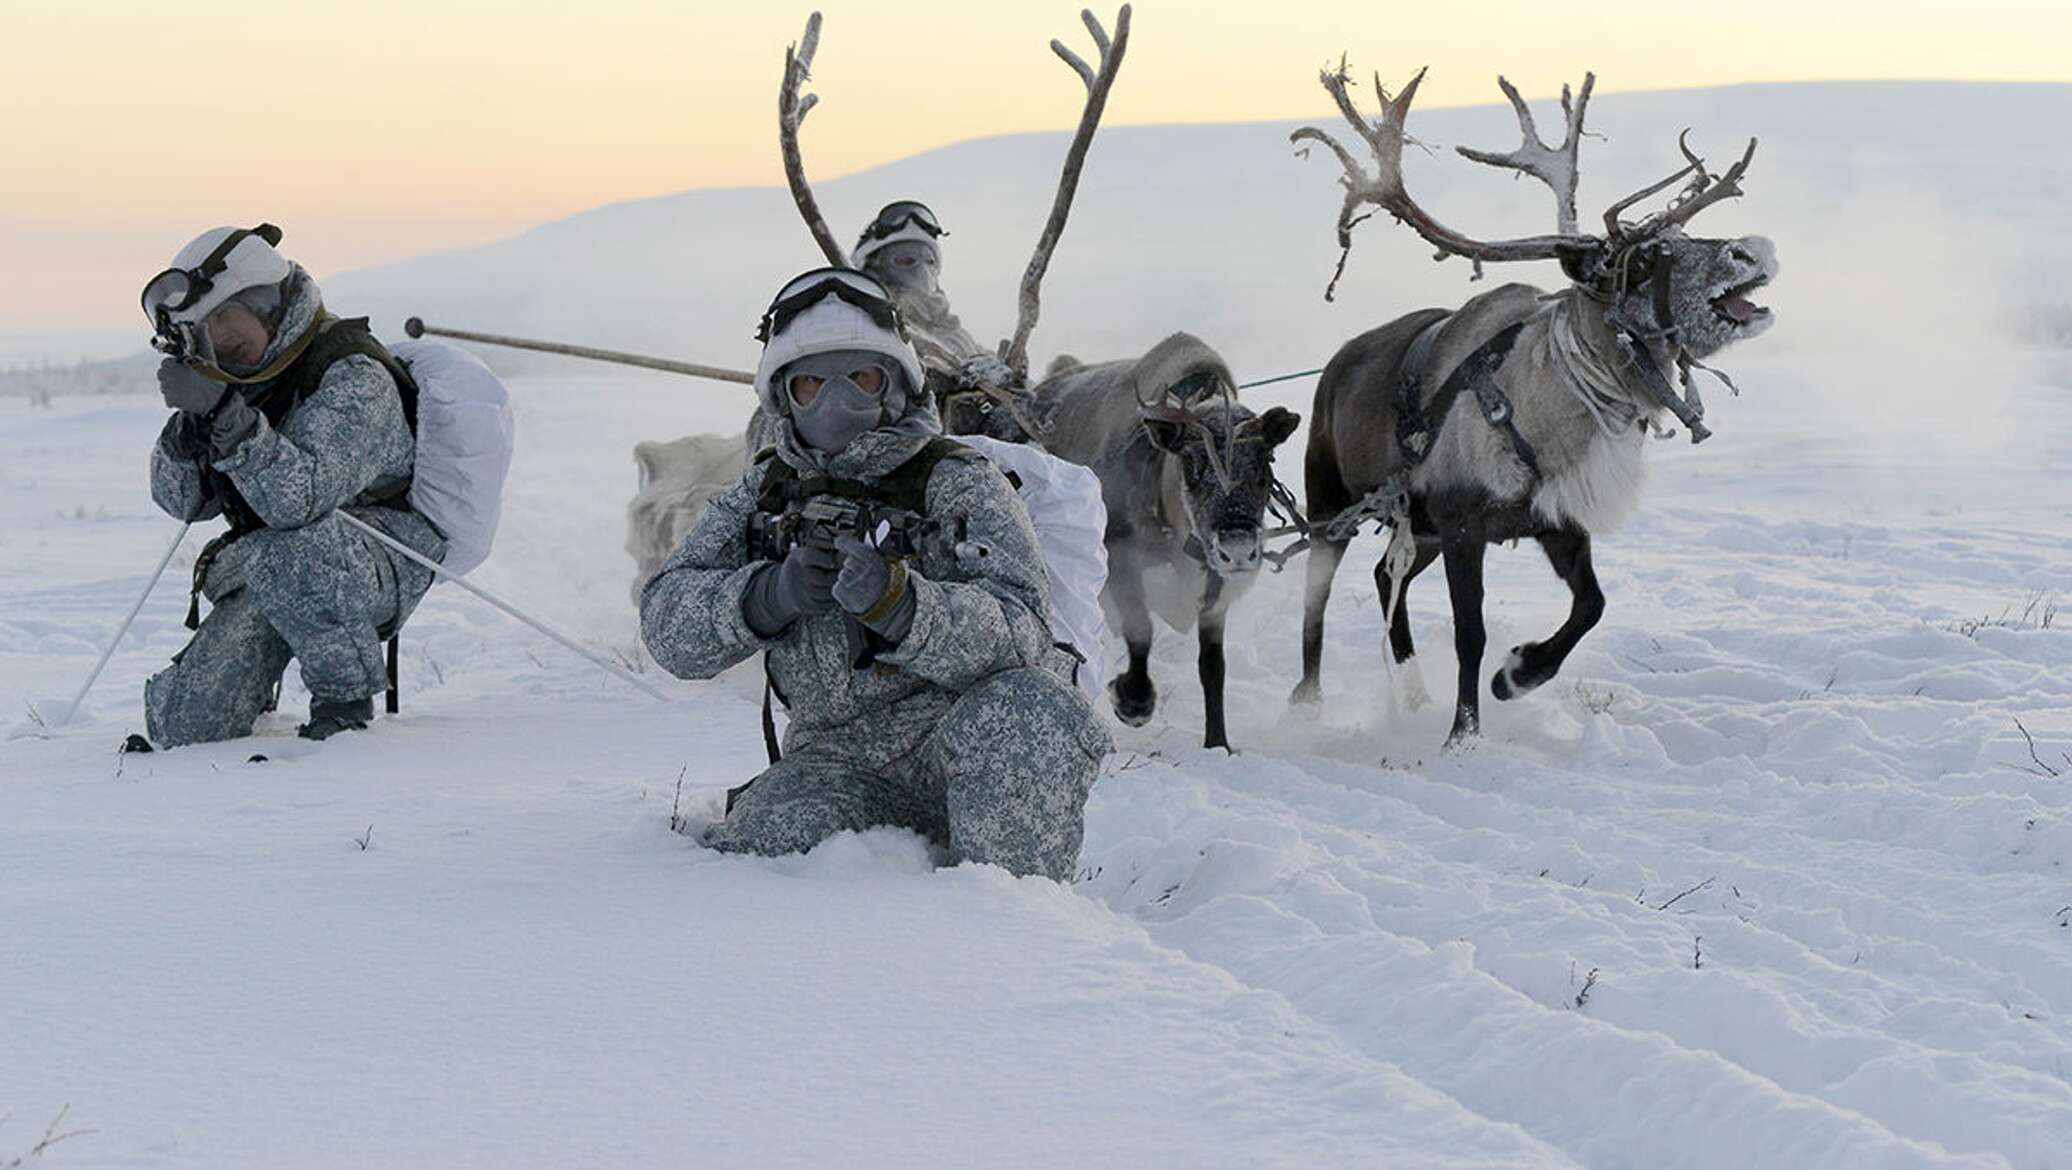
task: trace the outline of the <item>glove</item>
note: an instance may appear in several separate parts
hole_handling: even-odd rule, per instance
[[[171,416],[162,434],[162,445],[166,453],[176,460],[196,464],[209,454],[210,427],[208,421],[197,415],[180,412]]]
[[[241,394],[229,394],[218,407],[209,427],[211,455],[216,461],[228,458],[258,429],[261,415]]]
[[[999,358],[989,354],[978,354],[964,360],[959,366],[958,379],[961,386],[982,389],[1008,389],[1013,387],[1018,380],[1013,369]]]
[[[169,357],[161,362],[157,372],[157,378],[164,402],[170,408],[196,415],[207,415],[217,407],[228,391],[228,386],[205,376],[192,367]]]
[[[853,535],[844,534],[836,539],[836,549],[841,558],[840,570],[833,586],[833,597],[842,609],[889,642],[898,644],[911,629],[917,603],[903,562],[887,562],[880,551]]]
[[[835,549],[822,545],[799,544],[793,547],[783,562],[765,566],[752,577],[742,599],[742,614],[749,628],[760,637],[771,638],[802,617],[829,612],[836,608],[833,591],[838,571],[838,555]]]

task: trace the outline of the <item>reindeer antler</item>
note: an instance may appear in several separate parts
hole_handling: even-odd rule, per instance
[[[799,127],[818,100],[817,94],[800,95],[801,86],[810,76],[810,68],[818,46],[822,16],[817,11],[810,14],[801,43],[787,48],[784,77],[779,97],[779,123],[780,149],[788,184],[795,202],[809,230],[831,265],[842,267],[849,265],[847,256],[829,229],[806,178],[798,138]]]
[[[1553,191],[1556,201],[1557,232],[1566,235],[1578,235],[1576,192],[1579,177],[1578,158],[1586,110],[1595,83],[1594,73],[1586,72],[1579,93],[1573,95],[1565,83],[1562,89],[1561,100],[1566,133],[1560,147],[1549,147],[1539,136],[1533,114],[1516,88],[1500,74],[1498,84],[1515,111],[1524,140],[1518,149],[1504,154],[1457,146],[1457,153],[1471,160],[1526,173],[1544,182]]]
[[[1017,326],[1012,340],[1003,347],[1002,359],[1019,373],[1027,369],[1027,344],[1040,314],[1040,287],[1052,254],[1064,230],[1086,156],[1127,47],[1131,13],[1130,5],[1124,3],[1118,14],[1112,41],[1090,9],[1080,14],[1098,49],[1099,65],[1098,71],[1059,40],[1050,41],[1051,50],[1080,76],[1088,93],[1079,126],[1068,149],[1051,211],[1021,282]]]
[[[1745,194],[1740,186],[1758,144],[1758,139],[1751,137],[1743,156],[1722,176],[1708,174],[1703,159],[1691,150],[1687,142],[1690,131],[1687,127],[1678,138],[1679,149],[1687,161],[1684,167],[1667,178],[1619,201],[1605,212],[1605,222],[1608,239],[1626,242],[1636,241],[1682,225],[1713,203]],[[1664,210],[1631,225],[1621,223],[1618,215],[1637,201],[1665,189],[1687,175],[1692,176],[1685,188]]]
[[[1306,126],[1291,133],[1290,143],[1320,142],[1333,151],[1347,172],[1341,181],[1347,192],[1336,226],[1341,255],[1325,297],[1331,300],[1350,253],[1352,228],[1374,213],[1360,213],[1361,205],[1370,204],[1406,224],[1438,249],[1435,260],[1457,255],[1469,259],[1479,280],[1482,263],[1548,259],[1594,243],[1591,237],[1561,234],[1492,241],[1479,240],[1449,229],[1415,203],[1404,186],[1401,161],[1407,115],[1426,72],[1422,68],[1395,98],[1390,97],[1377,76],[1375,84],[1382,115],[1372,123],[1361,114],[1348,90],[1350,74],[1342,57],[1338,69],[1320,72],[1320,79],[1341,112],[1373,154],[1377,169],[1371,178],[1348,150],[1321,129]],[[1307,156],[1306,146],[1297,153]]]

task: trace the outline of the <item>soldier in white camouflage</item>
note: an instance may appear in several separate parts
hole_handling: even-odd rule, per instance
[[[788,283],[767,316],[756,388],[766,413],[778,420],[776,445],[752,462],[741,480],[710,503],[696,528],[644,589],[641,608],[643,639],[658,663],[680,677],[707,678],[764,651],[770,680],[791,716],[779,761],[730,796],[728,814],[704,838],[715,849],[777,854],[806,850],[837,832],[881,825],[905,826],[935,841],[952,860],[994,863],[1014,872],[1070,880],[1082,840],[1084,802],[1112,741],[1070,676],[1075,661],[1051,639],[1045,567],[1025,507],[1004,475],[975,453],[942,437],[921,367],[883,285],[850,269],[822,269]],[[757,535],[809,500],[877,503],[921,517],[942,539],[921,541],[913,557],[886,555],[882,534],[845,532],[830,542],[800,542],[776,555]]]
[[[899,200],[885,205],[861,231],[850,262],[885,287],[899,311],[907,331],[907,340],[922,363],[925,387],[949,433],[984,434],[1010,441],[1026,441],[1028,436],[1007,409],[995,409],[1005,395],[1021,389],[1021,379],[990,349],[979,342],[962,324],[940,282],[944,259],[941,241],[948,233],[926,205],[914,200]],[[750,418],[746,441],[750,455],[775,442],[777,417],[759,405]],[[945,409],[954,412],[954,419],[941,415]]]
[[[306,272],[277,253],[278,228],[214,229],[195,240],[145,289],[144,306],[168,355],[158,372],[162,395],[174,411],[151,454],[153,500],[174,518],[192,522],[224,517],[230,525],[197,559],[189,624],[198,631],[169,667],[149,680],[145,693],[147,740],[131,737],[131,749],[215,741],[249,735],[258,716],[274,705],[287,663],[298,660],[312,710],[300,733],[313,740],[367,725],[373,697],[388,686],[381,642],[401,626],[431,584],[431,573],[339,522],[340,508],[435,560],[445,551],[438,529],[406,505],[416,449],[397,365],[360,320],[342,321],[325,312],[319,289]],[[212,605],[203,621],[198,612],[202,597]]]

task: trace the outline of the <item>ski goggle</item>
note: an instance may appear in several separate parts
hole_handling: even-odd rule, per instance
[[[810,373],[793,373],[784,381],[793,401],[801,406],[810,405],[831,378],[825,375]],[[884,366],[873,363],[846,372],[845,376],[863,392],[874,397],[881,396],[892,378]]]
[[[831,296],[864,312],[873,322],[905,339],[906,330],[889,292],[876,279],[855,270],[831,267],[814,270],[793,279],[782,288],[762,318],[756,335],[757,340],[767,345],[773,336],[784,331],[798,315]]]
[[[866,241],[886,238],[909,225],[915,226],[931,237],[940,237],[948,234],[927,206],[916,201],[900,201],[888,205],[879,211],[877,218],[865,229],[864,237]]]
[[[147,317],[161,325],[166,318],[191,308],[214,290],[216,278],[227,269],[229,256],[248,238],[256,236],[270,245],[278,245],[282,237],[281,229],[271,224],[261,224],[256,227],[232,232],[193,269],[169,268],[147,282],[141,295],[141,305]]]

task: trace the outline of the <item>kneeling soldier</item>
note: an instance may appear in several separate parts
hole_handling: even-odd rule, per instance
[[[897,824],[929,836],[957,859],[997,864],[1013,872],[1069,880],[1081,845],[1084,802],[1111,741],[1070,680],[1073,659],[1051,641],[1045,567],[1025,508],[1005,476],[974,452],[942,437],[920,364],[883,285],[851,269],[822,269],[788,283],[765,316],[756,386],[777,438],[731,489],[713,500],[688,538],[643,590],[644,641],[658,662],[679,677],[708,678],[762,650],[773,689],[792,715],[781,760],[729,796],[727,815],[705,837],[714,849],[775,854],[803,851],[840,830]]]
[[[380,643],[401,626],[431,583],[431,573],[344,525],[334,514],[340,508],[435,560],[446,547],[436,527],[407,507],[416,444],[401,387],[408,378],[361,320],[340,320],[325,312],[318,287],[304,270],[275,251],[279,230],[266,224],[255,229],[214,229],[191,242],[145,290],[142,302],[166,357],[157,374],[164,400],[174,411],[151,455],[154,501],[177,519],[199,522],[222,514],[230,525],[197,559],[193,591],[213,606],[173,665],[148,681],[145,697],[149,742],[165,747],[248,735],[258,714],[273,707],[284,668],[293,657],[311,696],[310,717],[300,734],[313,740],[364,726],[372,716],[372,697],[388,685]],[[190,609],[189,627],[197,628],[198,600]]]

